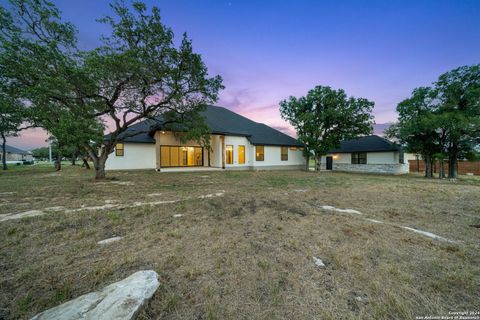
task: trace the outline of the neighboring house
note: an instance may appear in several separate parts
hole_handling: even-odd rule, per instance
[[[409,172],[409,167],[408,162],[413,156],[409,154],[404,154],[400,146],[383,138],[376,135],[371,135],[349,140],[342,141],[340,147],[329,151],[326,157],[322,157],[322,169],[340,171],[363,172],[391,174],[404,174]]]
[[[32,152],[22,150],[8,145],[6,145],[6,161],[9,162],[18,162],[29,161],[33,161],[33,157],[31,153]],[[3,151],[0,146],[0,162],[3,161]]]
[[[214,106],[209,106],[201,114],[204,118],[211,131],[211,149],[209,153],[204,147],[193,141],[184,144],[179,141],[172,132],[163,131],[161,117],[157,120],[145,120],[133,126],[122,135],[113,153],[109,157],[106,163],[106,170],[149,169],[161,170],[170,168],[209,167],[227,169],[303,169],[305,165],[305,159],[303,155],[303,145],[295,139],[262,123],[258,123],[248,119],[225,108]],[[138,132],[142,133],[130,136]]]

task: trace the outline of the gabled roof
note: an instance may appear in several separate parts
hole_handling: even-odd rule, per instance
[[[340,147],[336,149],[330,150],[329,149],[328,153],[339,153],[362,152],[379,152],[398,151],[402,150],[400,146],[388,140],[383,138],[376,135],[371,135],[354,139],[342,141]]]
[[[25,154],[29,154],[29,152],[27,151],[22,150],[12,146],[6,145],[6,152],[8,153]],[[0,149],[1,151],[1,147]]]
[[[302,148],[303,144],[291,137],[283,133],[264,124],[255,122],[225,108],[216,106],[207,106],[205,110],[200,113],[204,118],[212,133],[213,134],[241,136],[245,136],[253,145],[258,145],[298,146]],[[129,128],[124,134],[120,135],[120,140],[126,142],[149,143],[155,143],[153,136],[154,130],[159,130],[162,126],[162,118],[158,116],[155,120],[149,119],[138,123]],[[108,140],[109,135],[105,136]]]

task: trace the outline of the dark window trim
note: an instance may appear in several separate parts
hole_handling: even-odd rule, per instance
[[[115,146],[115,155],[118,157],[123,157],[125,152],[124,151],[125,147],[124,143],[117,143]],[[119,145],[121,145],[121,148],[118,148]]]
[[[204,152],[204,148],[200,146],[190,146],[170,145],[160,145],[160,155],[159,153],[160,161],[160,167],[169,168],[177,168],[196,167],[204,167],[204,158],[205,154]],[[202,159],[202,164],[200,165],[188,165],[188,164],[184,166],[166,166],[162,165],[161,152],[161,148],[163,147],[176,147],[181,148],[186,147],[186,148],[190,147],[197,148],[201,148],[202,152],[201,161]],[[171,153],[169,150],[169,160],[171,163]],[[179,155],[179,162],[180,160],[180,153]],[[195,150],[194,153],[195,155]]]
[[[256,145],[255,148],[255,157],[256,161],[264,161],[265,154],[265,150],[264,145]],[[262,148],[262,152],[261,155],[257,155],[257,148],[258,148],[260,147]]]
[[[288,152],[289,148],[287,147],[282,146],[281,149],[281,161],[288,161]],[[284,154],[284,150],[286,151]]]
[[[351,155],[351,164],[367,164],[367,152],[352,152]]]
[[[246,150],[245,145],[238,145],[238,164],[245,164],[246,160],[245,152]],[[240,162],[240,149],[243,148],[243,162]]]
[[[225,154],[226,152],[225,157],[226,159],[225,164],[229,164],[230,165],[234,164],[234,145],[226,145],[225,148]],[[231,151],[232,155],[231,158],[231,162],[230,164],[227,160],[227,155],[226,157],[227,153],[228,147],[231,147]]]

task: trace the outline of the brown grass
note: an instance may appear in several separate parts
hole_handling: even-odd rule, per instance
[[[182,201],[170,204],[72,213],[52,212],[43,216],[0,222],[0,318],[28,318],[39,312],[123,278],[138,270],[153,269],[159,273],[161,286],[140,315],[140,319],[385,319],[409,319],[422,315],[445,315],[449,311],[480,310],[480,230],[469,226],[480,223],[480,179],[470,177],[454,181],[426,180],[418,176],[397,177],[320,172],[210,172],[194,173],[114,172],[106,183],[94,183],[91,173],[77,167],[65,167],[60,174],[52,174],[50,168],[33,167],[0,174],[0,214],[59,206],[71,209],[87,206],[98,206],[112,200],[120,204],[178,199]],[[428,231],[459,242],[455,244],[436,240],[402,229],[401,225]],[[360,210],[363,215],[337,213],[320,209],[322,205]],[[116,235],[124,236],[122,240],[101,247],[95,242]],[[224,197],[200,199],[195,197],[224,190]],[[315,267],[312,256],[320,257],[328,265],[322,269]],[[364,218],[381,220],[392,224],[374,224]]]

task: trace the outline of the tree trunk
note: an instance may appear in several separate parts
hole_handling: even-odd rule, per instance
[[[424,160],[425,164],[425,177],[428,178],[432,178],[432,164],[431,157],[428,155],[426,155]]]
[[[457,154],[455,151],[453,154],[449,154],[449,163],[448,178],[451,179],[457,179],[458,177],[458,173],[457,166],[458,162],[457,158]]]
[[[109,153],[110,153],[108,149],[114,147],[112,146],[103,146],[100,151],[100,155],[94,155],[92,156],[94,163],[95,171],[95,180],[102,180],[106,178],[105,166]]]
[[[7,170],[8,168],[6,162],[6,138],[3,132],[1,133],[2,141],[2,162],[3,170]]]
[[[76,155],[74,155],[76,154],[72,155],[71,161],[71,165],[74,166],[76,165]]]
[[[321,167],[321,156],[316,156],[315,159],[316,165],[316,169],[314,170],[319,171],[320,171]]]
[[[444,179],[445,177],[445,168],[443,158],[439,160],[439,177],[440,179]]]
[[[82,167],[85,167],[86,169],[90,169],[90,166],[86,157],[82,157],[82,161],[83,161]]]
[[[98,161],[96,166],[95,167],[96,172],[95,173],[95,180],[102,180],[106,178],[105,169],[105,165],[106,159],[102,161],[100,157]]]
[[[55,169],[56,171],[60,171],[61,169],[61,157],[57,156],[57,157],[54,163]]]
[[[310,157],[308,154],[306,157],[306,164],[305,169],[308,173],[309,169],[309,165]]]

